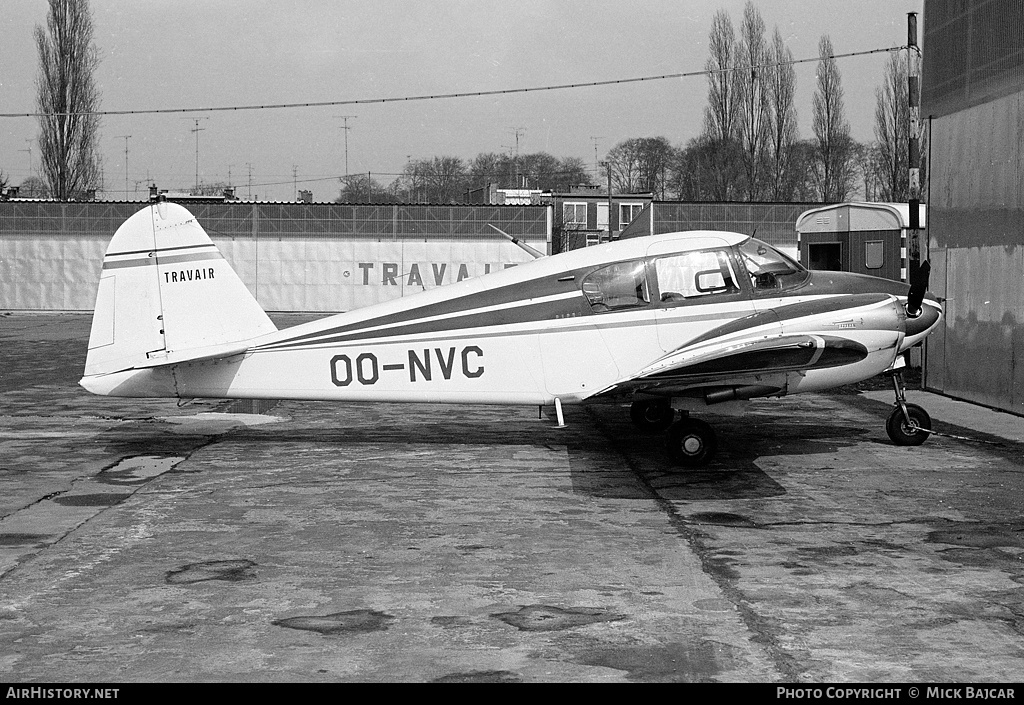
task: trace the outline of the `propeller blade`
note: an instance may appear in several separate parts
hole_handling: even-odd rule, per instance
[[[926,290],[927,292],[930,273],[930,264],[927,260],[920,264],[916,276],[912,276],[912,280],[908,295],[906,308],[908,316],[915,318],[921,314],[922,306]]]

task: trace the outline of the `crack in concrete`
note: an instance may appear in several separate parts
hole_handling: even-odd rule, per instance
[[[69,488],[50,493],[0,518],[0,535],[36,533],[31,530],[38,526],[47,526],[47,538],[31,545],[10,546],[0,554],[0,580],[16,569],[23,563],[48,547],[58,544],[106,510],[117,506],[131,497],[143,486],[185,462],[196,452],[216,442],[215,437],[205,437],[203,442],[197,444],[180,456],[131,455],[105,467],[93,475],[72,479]],[[111,486],[117,486],[118,490],[113,492]]]
[[[718,565],[720,561],[705,541],[707,534],[698,530],[680,514],[673,503],[660,495],[648,478],[648,473],[643,471],[611,430],[589,407],[582,407],[606,440],[636,476],[638,481],[667,517],[670,524],[677,533],[684,538],[699,561],[704,572],[735,607],[742,623],[752,634],[751,641],[761,646],[785,682],[796,682],[804,671],[794,656],[790,655],[780,644],[779,637],[781,630],[776,627],[774,620],[760,615],[747,603],[742,592],[729,577],[723,574]]]

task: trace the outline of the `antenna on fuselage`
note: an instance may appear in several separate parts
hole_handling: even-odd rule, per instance
[[[541,252],[515,237],[503,231],[492,224],[488,223],[488,226],[508,238],[511,242],[525,251],[535,258],[541,258],[547,256]]]

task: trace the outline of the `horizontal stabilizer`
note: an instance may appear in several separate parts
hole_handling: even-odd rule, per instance
[[[135,365],[136,369],[149,368],[181,363],[230,358],[245,353],[249,348],[249,344],[225,344],[227,345],[212,346],[205,348],[195,348],[178,351],[161,351],[148,354],[148,359]]]

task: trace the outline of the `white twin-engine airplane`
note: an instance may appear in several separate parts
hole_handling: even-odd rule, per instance
[[[669,456],[680,466],[700,466],[710,461],[717,447],[713,429],[689,413],[735,407],[745,400],[821,390],[892,372],[897,403],[886,425],[891,440],[904,446],[923,443],[932,424],[923,409],[905,401],[900,373],[906,350],[922,341],[941,319],[941,307],[924,289],[856,274],[808,270],[763,242],[732,232],[700,231],[636,238],[545,257],[512,268],[278,331],[192,215],[183,206],[159,201],[134,214],[116,232],[104,257],[82,386],[95,394],[133,397],[288,399],[310,400],[554,405],[560,426],[563,405],[587,402],[631,403],[631,418],[642,429],[667,431]]]

